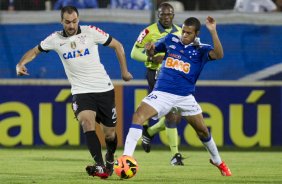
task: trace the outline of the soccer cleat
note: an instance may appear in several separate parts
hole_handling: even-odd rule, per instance
[[[181,161],[184,159],[180,153],[176,153],[172,158],[171,161],[171,165],[176,166],[182,166],[185,164]]]
[[[154,136],[150,136],[147,130],[149,128],[146,124],[144,127],[143,125],[142,138],[142,146],[145,152],[149,153],[151,148],[151,141],[153,137]]]
[[[109,174],[106,171],[106,169],[104,165],[101,165],[96,163],[96,164],[92,166],[88,166],[87,165],[86,170],[89,176],[94,176],[92,177],[96,176],[101,177],[99,178],[104,179],[108,178]]]
[[[226,165],[224,161],[221,161],[223,162],[219,165],[214,164],[212,160],[210,158],[210,163],[217,167],[220,171],[223,177],[224,176],[231,176],[232,174],[230,170],[227,165]]]
[[[113,172],[114,162],[114,154],[110,154],[107,152],[105,156],[106,164],[105,163],[106,167],[106,172],[107,172],[109,176],[111,176]]]

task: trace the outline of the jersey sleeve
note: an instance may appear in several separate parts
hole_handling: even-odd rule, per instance
[[[137,61],[146,62],[147,60],[147,56],[144,48],[146,43],[150,42],[150,31],[148,28],[148,27],[141,31],[132,49],[131,54],[131,58],[137,60]]]
[[[147,28],[145,28],[139,35],[135,43],[135,46],[138,48],[144,48],[146,43],[148,43],[150,40],[150,36],[151,38],[150,34],[150,30]]]
[[[145,49],[141,47],[137,47],[137,46],[135,43],[134,45],[131,52],[131,58],[135,60],[143,62],[147,61],[147,56],[145,52]]]
[[[40,43],[38,47],[40,51],[47,52],[51,50],[54,50],[55,46],[55,42],[53,41],[55,41],[56,33],[53,33],[50,35],[42,41]]]
[[[209,52],[214,49],[211,45],[206,45],[202,47],[201,50],[201,51],[203,54],[202,60],[206,62],[209,61],[213,60],[215,59],[211,59],[209,56]]]
[[[89,29],[88,29],[91,35],[92,33],[93,37],[94,40],[92,40],[96,43],[105,45],[106,47],[109,44],[112,38],[110,35],[99,28],[94,26],[89,26]]]
[[[166,50],[166,43],[165,43],[168,37],[168,35],[164,37],[159,40],[155,43],[155,51],[158,52],[166,52],[167,48]]]

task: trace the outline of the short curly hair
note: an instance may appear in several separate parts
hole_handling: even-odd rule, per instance
[[[76,12],[78,17],[79,15],[79,13],[76,7],[72,6],[66,6],[62,8],[61,11],[61,19],[63,19],[63,14],[66,12],[70,14],[73,12]]]
[[[200,20],[194,17],[190,17],[185,20],[183,25],[186,26],[194,26],[195,28],[196,33],[198,31],[200,31],[201,25],[200,21],[198,21]]]

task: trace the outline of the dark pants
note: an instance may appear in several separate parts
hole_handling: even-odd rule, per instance
[[[154,86],[156,82],[156,70],[149,69],[147,68],[146,74],[146,78],[148,83],[148,87],[149,89],[148,94],[152,92],[154,88]],[[149,120],[149,124],[150,126],[158,122],[158,120],[154,120],[150,118]]]
[[[156,70],[154,70],[147,68],[146,77],[148,84],[149,89],[149,93],[151,93],[154,88],[154,86],[156,82],[156,77],[155,79],[156,75]]]

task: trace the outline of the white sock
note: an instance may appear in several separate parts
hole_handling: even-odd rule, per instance
[[[130,127],[129,131],[127,135],[124,147],[124,150],[123,155],[133,156],[133,154],[137,144],[137,141],[141,138],[142,134],[142,127],[141,129],[137,128]]]
[[[212,160],[214,164],[219,165],[222,163],[221,157],[220,156],[216,145],[212,137],[211,138],[210,140],[206,142],[202,142],[210,154]]]

